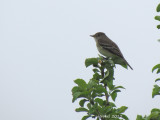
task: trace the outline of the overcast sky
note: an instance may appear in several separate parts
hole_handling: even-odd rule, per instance
[[[155,11],[158,1],[150,0],[77,0],[1,0],[0,3],[0,83],[0,120],[80,120],[84,113],[76,113],[74,108],[78,107],[78,102],[72,103],[71,89],[75,85],[73,81],[77,78],[82,78],[88,81],[92,76],[92,72],[91,68],[85,68],[84,64],[85,58],[98,57],[98,52],[96,48],[95,41],[89,35],[98,32],[105,32],[107,36],[117,43],[125,57],[134,70],[127,70],[117,65],[115,72],[116,84],[119,85],[123,85],[126,89],[119,93],[116,102],[117,106],[127,106],[130,108],[125,112],[131,120],[135,120],[137,114],[149,114],[151,109],[159,106],[159,97],[152,99],[151,97],[154,81],[158,76],[152,73],[151,72],[152,67],[160,61],[160,57],[159,53],[160,49],[160,45],[157,41],[160,37],[159,31],[155,28],[158,22],[154,20],[154,16],[158,14]]]

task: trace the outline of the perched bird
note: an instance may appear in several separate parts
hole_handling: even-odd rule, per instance
[[[117,59],[121,62],[119,63],[123,63],[127,64],[133,71],[133,69],[125,59],[119,48],[116,43],[115,43],[106,36],[105,33],[101,32],[97,32],[97,33],[93,35],[89,35],[95,39],[97,48],[99,52],[103,55],[107,57],[110,57],[114,59],[116,58]]]

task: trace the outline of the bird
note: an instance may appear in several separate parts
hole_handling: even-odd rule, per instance
[[[132,70],[134,69],[132,68],[124,57],[122,53],[116,43],[111,40],[111,39],[107,37],[105,33],[101,32],[98,32],[93,35],[89,35],[94,38],[96,43],[97,48],[100,53],[101,54],[106,57],[112,58],[114,59],[118,59],[120,63],[123,63],[128,65],[131,69]]]

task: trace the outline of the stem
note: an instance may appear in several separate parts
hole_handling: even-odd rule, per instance
[[[103,120],[101,117],[99,112],[97,108],[96,112],[97,111],[99,119]],[[94,104],[94,100],[93,102],[90,98],[89,101],[93,106]]]
[[[105,120],[105,118],[101,118],[101,120]]]
[[[109,105],[109,96],[106,92],[105,94],[106,100],[106,105]],[[104,84],[104,86],[107,92],[107,88]]]
[[[106,105],[109,105],[109,98],[108,100],[109,96],[108,93],[105,93],[106,101]],[[102,79],[103,79],[105,75],[104,73],[104,69],[105,68],[101,67],[101,71]],[[106,89],[107,92],[107,84],[104,84],[104,88]],[[101,65],[102,67],[102,64]]]

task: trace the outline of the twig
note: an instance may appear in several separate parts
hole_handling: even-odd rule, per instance
[[[108,101],[109,96],[108,93],[105,93],[106,101],[106,105],[109,105],[109,99]],[[101,67],[101,71],[102,79],[103,79],[105,75],[104,72],[104,68]],[[107,84],[105,85],[104,83],[104,87],[106,90],[107,92]]]

